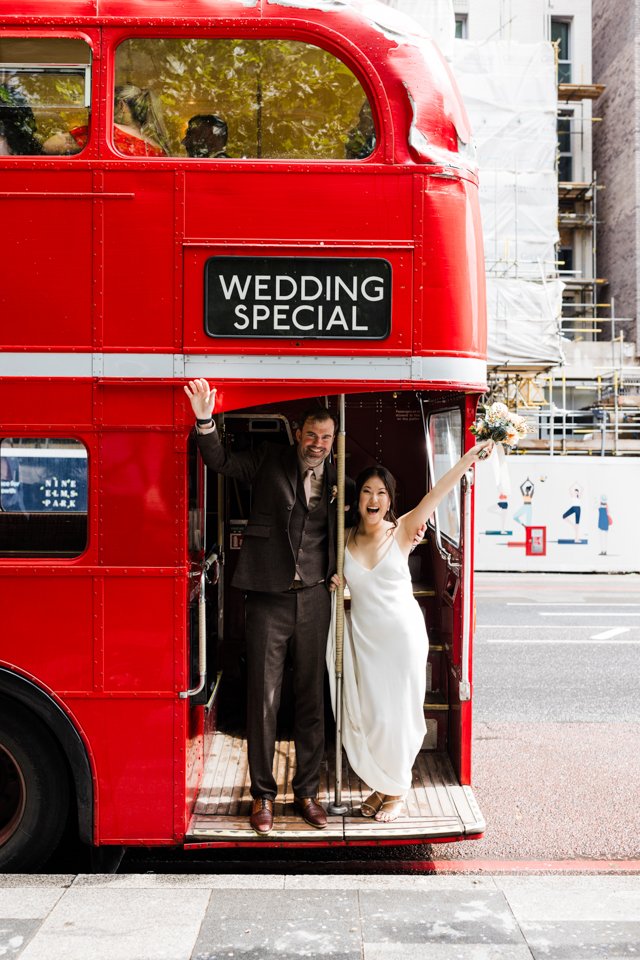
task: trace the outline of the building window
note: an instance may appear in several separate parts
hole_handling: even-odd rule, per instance
[[[557,45],[558,57],[558,62],[557,79],[558,83],[570,83],[572,78],[570,36],[570,21],[552,18],[551,25],[551,40]]]
[[[468,39],[468,15],[465,13],[455,13],[455,37],[458,39]]]
[[[46,154],[52,155],[78,153],[82,148],[71,134],[80,127],[84,132],[83,146],[88,140],[91,95],[91,51],[87,43],[81,39],[53,38],[16,38],[0,37],[0,156],[30,156]]]
[[[120,44],[115,55],[114,144],[117,151],[129,155],[166,156],[201,159],[364,159],[372,153],[377,142],[371,106],[360,83],[346,65],[325,50],[302,42],[286,39],[199,39],[129,39]]]
[[[557,124],[558,152],[558,180],[561,182],[573,182],[573,176],[572,127],[574,117],[573,110],[561,110],[558,115]]]
[[[87,497],[88,477],[86,448],[78,441],[69,439],[2,438],[0,442],[0,557],[76,557],[85,550],[87,543]]]

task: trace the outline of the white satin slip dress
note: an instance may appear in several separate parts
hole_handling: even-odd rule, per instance
[[[347,546],[345,552],[344,573],[351,597],[351,609],[345,613],[343,681],[343,743],[351,768],[372,790],[391,795],[403,795],[411,785],[412,767],[426,732],[423,707],[425,691],[428,639],[422,610],[413,595],[408,563],[394,538],[384,555],[372,570],[363,567],[351,554]],[[335,716],[335,614],[332,619],[327,652],[332,701]]]

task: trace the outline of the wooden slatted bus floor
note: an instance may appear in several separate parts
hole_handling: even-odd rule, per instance
[[[262,841],[291,843],[422,839],[476,835],[484,831],[484,822],[470,788],[458,785],[447,754],[421,751],[414,766],[412,787],[408,794],[403,815],[391,824],[379,823],[360,816],[359,807],[368,790],[343,760],[342,798],[350,813],[344,816],[329,816],[328,828],[318,831],[294,815],[292,781],[295,766],[295,751],[292,741],[284,740],[277,743],[274,765],[279,794],[274,806],[274,828],[267,838],[259,838],[248,825],[251,801],[249,786],[246,740],[239,736],[217,732],[213,738],[198,799],[188,833],[187,842],[223,842]],[[323,762],[319,799],[325,807],[334,799],[335,752],[328,751]]]

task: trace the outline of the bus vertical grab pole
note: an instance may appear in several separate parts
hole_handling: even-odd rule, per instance
[[[342,701],[343,683],[344,602],[345,490],[345,397],[343,393],[339,398],[339,423],[337,441],[337,494],[336,569],[339,580],[336,595],[335,656],[335,708],[336,730],[335,755],[335,781],[334,802],[329,805],[329,812],[334,815],[345,815],[349,809],[342,801],[342,723],[343,705]]]

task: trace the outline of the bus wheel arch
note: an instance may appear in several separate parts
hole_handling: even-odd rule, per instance
[[[93,839],[93,781],[90,763],[84,744],[72,721],[48,694],[29,680],[4,668],[0,669],[0,869],[12,868],[12,863],[22,869],[40,864],[57,845],[69,815],[77,813],[77,834],[82,843],[91,844]],[[26,829],[37,838],[27,841],[20,838]]]

